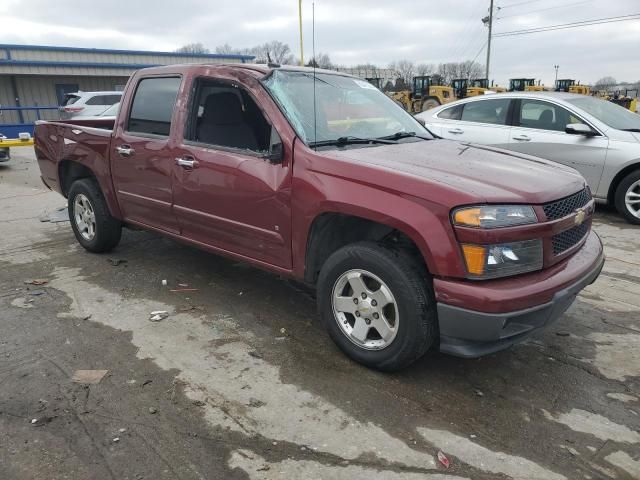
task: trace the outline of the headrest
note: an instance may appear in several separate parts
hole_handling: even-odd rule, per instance
[[[202,119],[203,123],[212,124],[234,124],[242,122],[242,106],[238,96],[230,92],[223,92],[219,93],[211,94],[205,100],[203,116]]]

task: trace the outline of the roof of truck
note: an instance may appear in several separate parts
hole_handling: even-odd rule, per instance
[[[320,73],[352,77],[352,75],[339,71],[308,67],[289,65],[275,66],[263,64],[237,63],[195,64],[191,63],[189,64],[178,64],[163,66],[146,68],[141,71],[152,73],[159,73],[198,68],[226,68],[240,70],[249,70],[264,75],[268,75],[272,70],[293,71],[311,73],[315,72]]]

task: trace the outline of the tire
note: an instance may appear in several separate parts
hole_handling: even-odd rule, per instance
[[[68,209],[71,226],[78,242],[87,250],[94,253],[108,252],[117,246],[121,238],[122,224],[110,214],[104,197],[95,179],[86,178],[75,181],[70,188],[68,198]],[[85,215],[86,222],[81,221],[83,211]],[[89,224],[94,224],[92,229],[87,228]],[[93,223],[88,219],[94,219]]]
[[[436,107],[440,105],[440,103],[436,100],[432,98],[431,99],[427,99],[422,105],[422,110],[423,112],[431,109]]]
[[[317,300],[322,323],[337,346],[350,358],[368,367],[384,371],[394,371],[407,366],[425,354],[438,338],[437,318],[431,277],[424,268],[419,268],[416,261],[403,252],[389,249],[371,242],[362,242],[346,246],[336,251],[327,259],[320,272],[317,287]],[[387,304],[383,309],[373,305],[374,297],[379,299],[383,289],[376,290],[376,280],[366,275],[376,277],[387,288],[395,302]],[[389,326],[393,320],[395,332],[390,340],[386,342],[375,327],[382,318],[389,318]],[[345,276],[352,276],[357,286],[359,274],[367,288],[367,300],[362,300],[358,295],[362,290],[356,291],[351,280],[345,280]],[[361,326],[364,316],[370,320],[365,340],[357,339],[356,322]],[[346,312],[350,309],[350,300],[354,305],[353,310],[362,309],[352,314]],[[344,306],[344,312],[335,312]],[[346,331],[352,329],[351,335]],[[379,312],[378,317],[373,318]]]
[[[630,223],[640,225],[640,203],[636,204],[627,204],[627,196],[630,195],[632,200],[640,200],[640,170],[635,170],[623,178],[616,189],[615,196],[615,206],[619,213]]]

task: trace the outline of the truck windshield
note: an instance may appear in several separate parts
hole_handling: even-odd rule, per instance
[[[416,139],[410,133],[422,138],[433,138],[422,125],[392,100],[368,82],[351,77],[322,73],[316,73],[314,94],[314,76],[311,72],[275,70],[263,83],[276,100],[301,139],[308,145],[317,145],[347,138],[357,139],[404,138]]]
[[[633,113],[629,110],[617,104],[604,100],[591,97],[577,96],[566,101],[582,109],[591,115],[614,129],[634,131],[640,132],[640,115]]]

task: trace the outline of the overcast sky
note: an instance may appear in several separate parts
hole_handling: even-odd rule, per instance
[[[210,49],[225,43],[238,47],[248,47],[274,39],[288,43],[295,54],[299,55],[297,0],[152,0],[113,0],[93,2],[85,0],[1,0],[0,5],[0,43],[10,43],[171,51],[186,43],[201,42]],[[484,64],[487,32],[480,19],[488,13],[489,0],[316,0],[316,51],[329,54],[334,63],[349,65],[370,62],[384,67],[392,60],[407,59],[417,62],[435,63],[476,58]],[[554,78],[554,64],[560,65],[559,77],[576,79],[588,84],[607,74],[626,81],[640,81],[640,63],[637,58],[640,41],[640,20],[494,39],[492,45],[491,78],[502,84],[510,77],[536,77],[551,86]],[[495,33],[608,17],[640,13],[640,0],[495,0],[497,19],[493,27]],[[311,0],[303,0],[305,56],[311,55]]]

